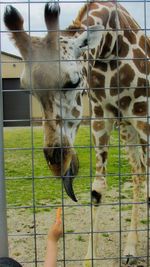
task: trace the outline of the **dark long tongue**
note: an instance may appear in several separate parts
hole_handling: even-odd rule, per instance
[[[73,190],[73,182],[74,176],[73,178],[71,167],[66,173],[64,177],[63,175],[63,181],[64,187],[68,196],[74,201],[77,202],[77,200]]]

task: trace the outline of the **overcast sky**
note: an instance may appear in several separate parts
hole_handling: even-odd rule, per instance
[[[3,16],[5,7],[8,2],[19,10],[24,18],[25,23],[24,24],[25,30],[31,29],[31,31],[36,31],[31,34],[34,35],[44,35],[45,33],[39,31],[45,31],[46,29],[44,21],[44,16],[43,16],[45,1],[38,3],[34,0],[29,4],[22,0],[14,0],[15,4],[14,5],[12,0],[2,0],[1,3],[1,39],[1,50],[19,55],[18,51],[9,39],[8,34],[4,25],[3,20]],[[148,29],[147,34],[150,35],[149,31],[150,27],[150,2],[144,1],[143,2],[139,1],[128,0],[128,2],[123,2],[122,4],[132,15],[142,28]],[[83,4],[81,1],[75,1],[71,0],[72,3],[69,3],[69,0],[67,1],[61,1],[60,5],[61,9],[60,21],[61,29],[63,29],[71,23],[77,15],[78,11]]]

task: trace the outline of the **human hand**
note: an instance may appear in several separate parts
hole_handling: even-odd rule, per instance
[[[50,229],[48,235],[48,239],[57,242],[62,235],[63,232],[62,227],[62,223],[61,216],[62,210],[63,209],[59,208],[57,210],[56,216],[56,220],[55,222]]]

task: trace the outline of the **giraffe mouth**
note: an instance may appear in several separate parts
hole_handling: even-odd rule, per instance
[[[75,177],[75,176],[77,173],[77,169],[75,169],[73,159],[70,165],[70,168],[69,169],[63,177],[63,182],[65,190],[68,196],[75,202],[77,202],[77,199],[74,192],[73,187],[73,181]]]

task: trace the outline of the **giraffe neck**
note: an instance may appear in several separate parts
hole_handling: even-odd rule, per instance
[[[94,2],[87,4],[82,8],[73,24],[69,28],[75,29],[80,28],[87,29],[88,26],[99,25],[97,24],[103,25],[104,28],[103,37],[100,44],[97,48],[90,51],[90,55],[91,59],[94,58],[100,58],[102,62],[104,58],[105,62],[107,59],[110,60],[115,57],[118,56],[124,57],[127,56],[129,50],[128,47],[129,45],[133,45],[137,43],[141,35],[139,31],[140,27],[126,10],[119,4],[114,1],[109,3],[104,1],[105,2],[96,3]],[[127,44],[124,44],[124,39],[127,39]]]

